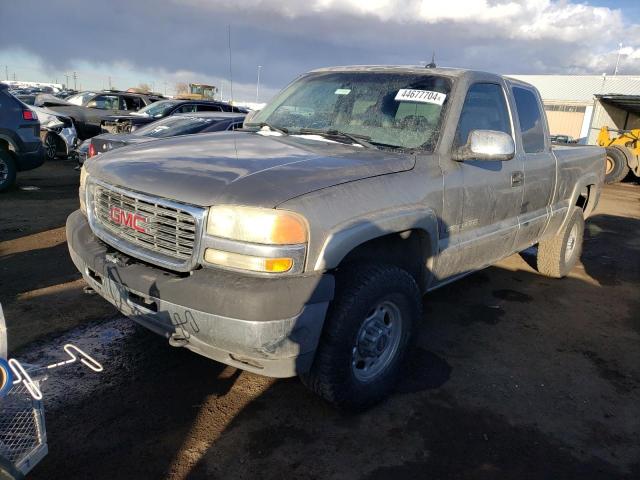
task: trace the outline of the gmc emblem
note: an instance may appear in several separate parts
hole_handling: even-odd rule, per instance
[[[118,207],[111,207],[109,213],[109,217],[112,222],[121,225],[131,228],[142,233],[147,233],[144,225],[148,221],[145,217],[125,210]]]

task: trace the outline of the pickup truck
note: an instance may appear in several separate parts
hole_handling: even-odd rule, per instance
[[[300,376],[306,386],[340,408],[358,410],[378,402],[391,391],[422,316],[422,294],[535,245],[539,273],[558,278],[566,276],[581,256],[584,222],[598,203],[604,175],[604,149],[597,147],[552,147],[539,94],[530,84],[489,73],[457,69],[380,66],[317,69],[295,80],[238,131],[171,138],[116,150],[86,161],[80,179],[80,208],[67,219],[67,237],[71,257],[89,285],[126,315],[167,338],[169,343],[241,369],[273,377]]]

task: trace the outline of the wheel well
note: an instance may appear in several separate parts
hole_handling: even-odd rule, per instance
[[[591,201],[594,190],[594,185],[586,185],[581,191],[576,201],[575,205],[581,208],[584,212],[588,213],[591,206]]]
[[[4,150],[15,157],[15,153],[13,145],[6,140],[7,139],[0,138],[0,150]]]
[[[414,229],[385,235],[362,243],[349,252],[341,261],[338,268],[350,263],[381,263],[395,265],[405,270],[412,275],[422,292],[425,288],[427,277],[427,252],[431,251],[430,238],[426,232]]]

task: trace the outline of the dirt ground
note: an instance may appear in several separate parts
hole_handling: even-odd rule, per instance
[[[0,296],[8,320],[10,348],[19,359],[42,364],[60,357],[60,347],[69,340],[93,353],[106,366],[102,375],[74,367],[50,375],[44,386],[50,455],[32,472],[35,479],[260,478],[351,479],[425,478],[434,479],[640,479],[640,186],[632,182],[606,187],[596,213],[588,222],[582,262],[566,280],[551,280],[538,275],[526,262],[531,258],[516,256],[426,296],[424,321],[417,347],[395,394],[383,404],[361,415],[340,414],[307,391],[297,379],[273,380],[236,370],[167,345],[164,340],[124,319],[98,296],[83,294],[83,284],[67,256],[63,227],[66,216],[77,207],[78,175],[67,162],[54,162],[19,177],[19,188],[0,197]]]

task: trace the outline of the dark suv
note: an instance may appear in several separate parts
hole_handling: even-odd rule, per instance
[[[16,172],[33,169],[41,165],[44,161],[44,151],[40,136],[40,125],[37,115],[24,104],[8,92],[7,84],[0,83],[0,192],[6,190],[15,182]]]

